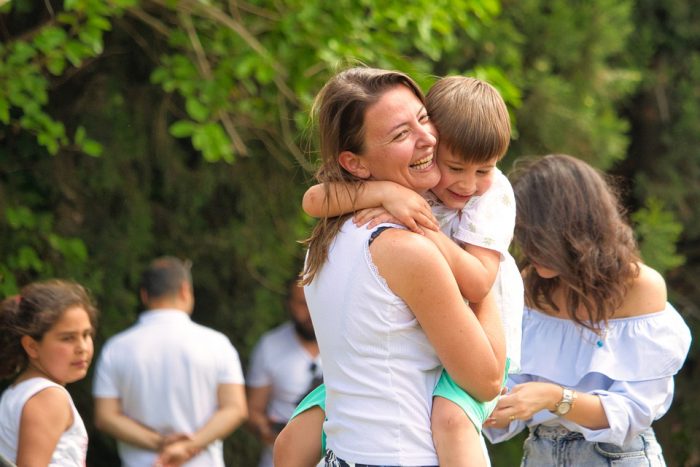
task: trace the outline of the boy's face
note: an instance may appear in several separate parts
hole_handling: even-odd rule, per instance
[[[484,194],[491,186],[493,182],[495,169],[498,158],[496,157],[486,163],[479,163],[465,162],[458,156],[454,154],[443,145],[438,145],[438,155],[437,162],[441,177],[440,182],[431,190],[444,205],[452,209],[462,209],[472,196],[479,196]]]

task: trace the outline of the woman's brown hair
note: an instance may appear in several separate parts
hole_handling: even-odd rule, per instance
[[[406,86],[425,104],[425,99],[418,85],[408,76],[400,72],[364,67],[353,67],[340,72],[328,81],[316,97],[312,110],[312,117],[318,129],[321,164],[315,175],[317,182],[324,184],[327,201],[330,189],[329,182],[342,182],[348,189],[348,193],[353,193],[348,187],[359,187],[364,181],[342,168],[337,157],[345,150],[361,155],[364,151],[365,125],[365,115],[368,108],[379,100],[385,92],[397,86]],[[344,223],[352,213],[331,218],[321,218],[314,228],[310,237],[304,242],[308,247],[308,255],[302,281],[303,285],[310,283],[326,261],[330,245]]]
[[[626,222],[616,189],[606,176],[583,161],[567,155],[549,155],[539,158],[525,158],[517,161],[510,176],[515,195],[517,212],[515,231],[515,242],[523,259],[526,304],[540,308],[544,306],[560,312],[553,297],[556,290],[563,294],[567,315],[579,324],[593,330],[599,330],[621,304],[631,282],[639,273],[639,253],[631,227]],[[533,263],[555,271],[559,274],[553,279],[541,278],[534,270]]]

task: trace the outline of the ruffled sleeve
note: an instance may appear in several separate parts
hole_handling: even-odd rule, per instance
[[[600,430],[592,430],[582,427],[577,427],[587,440],[594,441],[608,442],[621,445],[631,440],[634,436],[648,427],[657,419],[667,412],[672,402],[674,385],[672,377],[669,376],[647,381],[625,382],[615,382],[608,390],[594,390],[590,392],[599,396],[609,423],[609,428]]]
[[[666,309],[660,312],[639,316],[611,320],[600,336],[569,320],[552,317],[533,310],[526,310],[523,319],[523,343],[522,360],[523,372],[539,376],[566,386],[576,386],[587,374],[598,373],[616,381],[643,381],[676,375],[687,356],[691,339],[690,330],[672,305],[667,304]]]
[[[522,374],[509,377],[509,386],[528,381],[540,381],[551,382],[599,396],[608,420],[609,428],[591,431],[562,417],[557,417],[546,410],[538,411],[526,425],[532,427],[539,424],[561,424],[570,430],[582,433],[587,441],[606,442],[622,445],[648,427],[667,412],[673,399],[674,385],[673,378],[683,365],[691,342],[690,330],[673,306],[668,303],[664,311],[634,317],[610,320],[600,336],[569,320],[552,317],[526,308],[523,319]],[[495,442],[509,439],[523,428],[512,423],[508,430],[485,430],[486,435]]]

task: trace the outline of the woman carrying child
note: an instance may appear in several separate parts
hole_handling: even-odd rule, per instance
[[[358,191],[354,206],[346,198],[344,189],[332,190],[330,199],[325,199],[324,185],[316,185],[308,190],[304,198],[304,207],[307,213],[317,217],[342,214],[361,207],[366,209],[355,215],[356,224],[361,225],[373,217],[367,228],[373,228],[383,221],[396,221],[424,234],[435,243],[447,259],[462,294],[471,303],[479,303],[492,289],[504,324],[507,354],[511,372],[519,369],[521,321],[523,306],[522,280],[516,265],[508,250],[515,222],[515,202],[510,182],[495,166],[507,150],[510,139],[510,122],[507,107],[497,90],[484,81],[472,77],[450,76],[438,80],[431,88],[426,98],[426,108],[440,136],[437,151],[437,163],[440,173],[440,182],[422,195],[391,181],[368,181]],[[444,371],[434,393],[431,430],[441,466],[488,466],[488,458],[481,448],[480,429],[496,402],[482,403],[460,388]],[[421,226],[432,228],[433,214],[437,219],[442,233],[421,230]],[[288,454],[284,456],[284,466],[305,465],[292,463],[293,456]],[[308,402],[320,404],[323,394],[313,394]],[[301,418],[312,417],[310,411],[302,413]],[[346,185],[345,190],[354,190]]]
[[[491,295],[471,312],[461,297],[458,286],[441,251],[428,239],[395,225],[383,225],[371,230],[355,226],[349,216],[322,219],[312,235],[305,273],[306,294],[324,362],[324,377],[327,390],[325,431],[328,435],[327,465],[438,465],[430,429],[432,391],[439,377],[442,363],[456,381],[479,400],[490,400],[498,394],[505,360],[500,320]],[[436,140],[419,88],[405,74],[366,68],[354,68],[337,74],[324,88],[317,99],[323,164],[318,173],[319,182],[341,182],[356,186],[369,179],[394,181],[420,194],[436,184],[439,176],[434,159]]]

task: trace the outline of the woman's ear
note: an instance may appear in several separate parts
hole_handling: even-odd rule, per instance
[[[27,335],[23,335],[20,340],[20,342],[24,350],[31,359],[35,359],[38,358],[38,342],[32,337]]]
[[[338,158],[339,163],[345,170],[359,178],[364,179],[370,178],[371,174],[368,168],[366,167],[364,158],[350,151],[342,151]]]

